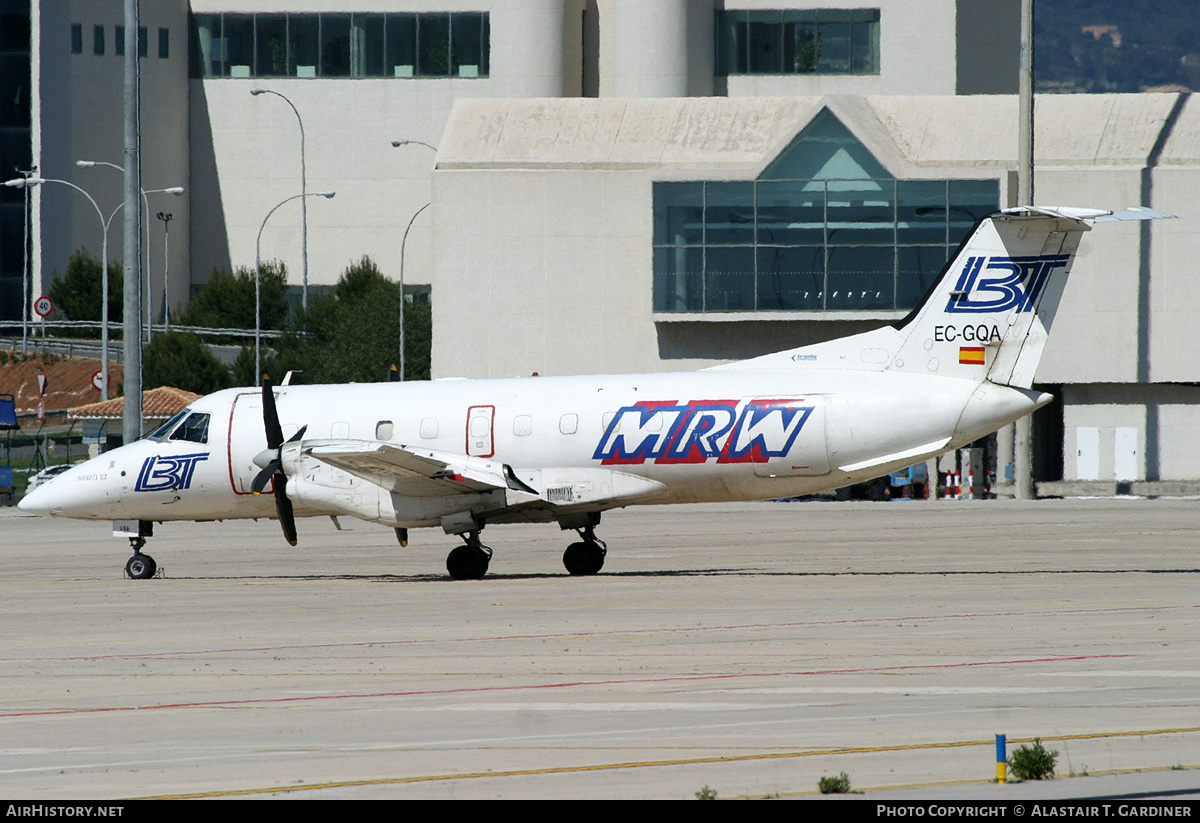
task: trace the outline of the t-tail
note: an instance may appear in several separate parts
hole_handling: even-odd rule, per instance
[[[809,367],[890,371],[959,378],[1025,389],[1030,389],[1082,237],[1097,222],[1164,218],[1174,216],[1138,206],[1121,212],[1065,207],[1021,207],[1000,211],[981,220],[944,269],[922,303],[905,318],[889,326],[847,338],[795,349],[720,368]]]
[[[1055,207],[1023,207],[1001,211],[981,221],[944,271],[926,300],[896,327],[903,340],[888,368],[989,381],[994,384],[1025,388],[1031,387],[1083,234],[1098,222],[1145,219],[1171,216],[1154,210],[1136,208],[1121,212]]]

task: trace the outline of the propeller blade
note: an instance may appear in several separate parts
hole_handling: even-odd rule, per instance
[[[282,430],[280,425],[272,386],[269,376],[264,375],[262,383],[262,397],[264,424],[268,448],[274,450],[280,448],[284,441]]]
[[[275,486],[275,500],[277,513],[285,538],[289,544],[293,546],[297,545],[297,533],[292,504],[286,495],[286,476],[281,472],[278,476]]]
[[[281,470],[281,465],[278,461],[274,460],[257,474],[252,483],[251,488],[252,492],[256,495],[260,494],[276,472]]]

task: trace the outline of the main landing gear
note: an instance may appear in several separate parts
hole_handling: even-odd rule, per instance
[[[606,544],[594,535],[594,528],[590,525],[577,530],[583,540],[569,545],[563,554],[563,563],[570,575],[593,575],[599,572],[603,566],[607,551]]]
[[[457,580],[473,580],[483,578],[487,572],[492,553],[492,549],[481,544],[478,531],[472,531],[464,535],[459,535],[465,542],[451,551],[448,556],[446,564],[447,570],[451,577]]]

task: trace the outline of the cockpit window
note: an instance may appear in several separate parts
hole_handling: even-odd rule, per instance
[[[148,439],[159,441],[164,440],[169,432],[191,412],[188,408],[178,413],[148,435]]]
[[[208,439],[208,430],[210,417],[208,413],[195,412],[190,414],[182,424],[172,432],[169,439],[173,441],[185,441],[206,444]]]

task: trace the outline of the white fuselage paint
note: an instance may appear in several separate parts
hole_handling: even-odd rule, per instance
[[[554,469],[605,469],[661,483],[656,493],[623,500],[617,496],[576,510],[600,510],[623,505],[771,499],[826,490],[875,477],[975,439],[1046,402],[1035,393],[962,379],[878,371],[838,371],[799,367],[783,370],[711,370],[692,373],[529,378],[283,387],[274,389],[284,437],[307,425],[303,444],[327,438],[389,442],[404,447],[478,456],[509,465],[522,480],[553,484]],[[261,396],[255,388],[219,391],[192,404],[191,410],[211,413],[207,443],[143,440],[91,459],[53,481],[54,499],[39,502],[54,515],[92,519],[195,520],[274,517],[270,485],[260,497],[248,491],[258,468],[250,461],[264,446]],[[432,500],[415,507],[388,500],[386,490],[351,474],[310,460],[289,474],[288,492],[300,516],[347,514],[394,526],[437,525],[442,512]],[[190,470],[188,487],[138,492],[134,485],[150,459],[183,459]]]

